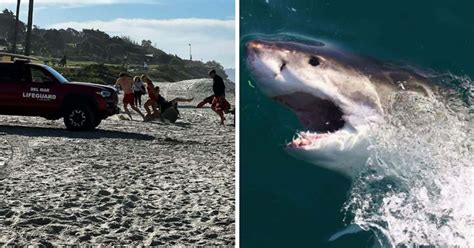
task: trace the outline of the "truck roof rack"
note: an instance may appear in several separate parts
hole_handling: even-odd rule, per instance
[[[22,55],[18,54],[8,53],[0,52],[0,61],[20,61],[29,62],[33,60],[39,61],[39,59],[35,57]]]

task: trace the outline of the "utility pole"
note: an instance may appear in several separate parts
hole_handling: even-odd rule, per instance
[[[14,30],[13,45],[11,51],[14,55],[16,53],[17,41],[18,30],[19,20],[19,16],[21,0],[17,0],[16,13],[15,29]]]
[[[29,0],[28,20],[27,29],[26,41],[25,50],[25,55],[28,56],[30,55],[31,49],[31,36],[32,28],[33,16],[34,0]]]
[[[190,61],[192,61],[192,54],[191,49],[191,45],[189,42],[188,46],[189,44],[190,54]]]

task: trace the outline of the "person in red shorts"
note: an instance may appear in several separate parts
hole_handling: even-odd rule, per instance
[[[142,116],[143,120],[145,120],[145,117],[141,111],[135,106],[134,101],[133,84],[134,82],[131,75],[126,72],[120,72],[119,77],[116,82],[116,86],[120,86],[124,93],[123,104],[125,112],[130,118],[132,121],[133,119],[128,109],[128,105],[130,105],[133,110]]]
[[[233,113],[230,109],[231,107],[230,103],[225,99],[225,85],[223,79],[218,75],[214,69],[209,71],[209,75],[213,80],[213,89],[214,95],[210,96],[206,98],[197,105],[197,108],[201,108],[207,103],[211,104],[211,109],[219,115],[220,119],[220,124],[224,126],[224,119],[225,121],[224,113]]]
[[[147,119],[159,118],[159,112],[157,109],[157,97],[154,86],[152,80],[147,77],[149,76],[143,75],[142,75],[141,79],[146,85],[146,90],[148,94],[149,99],[145,102],[144,107],[147,113],[146,118]]]

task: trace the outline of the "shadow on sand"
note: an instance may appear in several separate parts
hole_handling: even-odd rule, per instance
[[[181,122],[176,122],[171,124],[185,128],[190,128],[192,126],[191,123]]]
[[[25,126],[14,126],[0,125],[0,133],[33,137],[60,137],[67,138],[90,139],[101,139],[105,138],[116,139],[123,139],[146,140],[153,140],[156,138],[153,136],[144,134],[124,132],[120,131],[106,130],[97,129],[92,131],[75,132],[60,128],[31,127]]]
[[[211,109],[210,105],[204,106],[203,106],[200,108],[198,108],[194,105],[180,105],[179,104],[178,109],[182,108],[185,109]]]
[[[150,124],[162,126],[166,126],[173,125],[178,126],[184,128],[191,128],[192,126],[192,124],[187,122],[181,122],[181,121],[173,123],[169,123],[158,120],[155,120],[147,122],[147,124]]]

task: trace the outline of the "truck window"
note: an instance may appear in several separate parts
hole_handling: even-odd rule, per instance
[[[0,64],[0,83],[15,83],[17,80],[16,70],[12,64]]]
[[[31,82],[33,83],[42,84],[54,82],[54,80],[51,75],[46,73],[42,70],[36,67],[30,67],[31,69]]]

